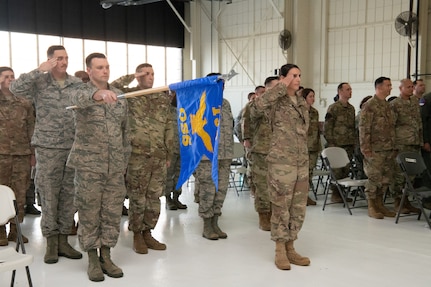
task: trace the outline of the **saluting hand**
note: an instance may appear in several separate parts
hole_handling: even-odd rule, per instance
[[[41,63],[38,69],[42,72],[47,72],[51,70],[57,65],[57,58],[53,58],[49,59],[45,62]]]

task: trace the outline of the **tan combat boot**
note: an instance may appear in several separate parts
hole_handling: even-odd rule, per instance
[[[11,241],[16,242],[17,240],[17,229],[16,224],[10,223],[10,229],[8,237],[8,241]],[[28,238],[23,235],[22,234],[23,242],[25,243],[29,243]]]
[[[271,213],[269,212],[265,212],[263,213],[259,213],[259,228],[264,231],[270,231],[271,229],[271,222],[270,224]]]
[[[343,200],[338,189],[335,187],[332,191],[331,198],[331,202],[334,203],[343,203]],[[352,199],[347,197],[346,200],[346,202],[352,202]]]
[[[47,237],[47,241],[46,252],[44,256],[44,262],[48,264],[58,263],[58,235],[51,235],[53,236]]]
[[[102,246],[100,250],[100,259],[99,257],[100,264],[102,271],[110,277],[117,278],[123,277],[123,273],[122,269],[117,266],[112,262],[110,252],[110,248],[106,246]]]
[[[151,234],[151,230],[144,230],[143,233],[143,238],[147,247],[150,249],[157,250],[166,250],[166,244],[161,243],[154,238],[153,238]]]
[[[316,201],[315,201],[308,196],[306,205],[309,206],[315,206],[316,205]]]
[[[401,202],[401,198],[400,197],[396,197],[398,198],[395,198],[394,203],[394,211],[397,212],[398,212]],[[401,214],[409,214],[410,212],[406,207],[405,203],[401,210]]]
[[[88,276],[90,281],[99,282],[104,281],[104,277],[103,273],[98,256],[97,251],[96,249],[92,249],[88,251],[88,255],[89,263],[87,271]]]
[[[219,216],[218,215],[214,215],[212,218],[212,226],[214,231],[218,236],[218,238],[225,239],[227,238],[227,234],[221,230],[219,226],[218,225],[218,220]]]
[[[287,256],[286,251],[285,242],[280,241],[276,241],[275,258],[275,264],[277,267],[278,268],[282,270],[290,270],[291,268],[290,262]]]
[[[375,202],[376,202],[376,206],[379,212],[383,214],[384,217],[395,217],[396,215],[396,213],[395,212],[388,209],[384,206],[383,201],[383,195],[378,195]]]
[[[210,240],[218,240],[219,237],[217,233],[215,233],[215,232],[212,225],[212,218],[203,218],[204,224],[202,236]]]
[[[5,225],[1,225],[0,228],[0,246],[7,246],[8,244],[8,239],[6,235],[6,229]]]
[[[406,200],[404,204],[404,207],[407,208],[408,211],[414,213],[421,213],[421,209],[416,207],[412,205],[408,198],[406,196]]]
[[[377,207],[376,204],[376,199],[369,198],[368,201],[368,213],[369,217],[371,217],[377,219],[383,219],[384,217],[384,216]]]
[[[133,249],[136,253],[141,254],[147,254],[148,252],[148,248],[144,240],[143,235],[141,231],[137,232],[134,232],[133,247]]]
[[[310,265],[310,259],[307,257],[302,256],[295,251],[294,246],[294,241],[287,241],[285,249],[286,247],[287,256],[288,260],[293,264],[301,266],[306,266]]]
[[[67,237],[68,239],[68,235],[64,234],[60,234],[58,238],[58,255],[61,256],[72,259],[80,259],[82,258],[82,254],[78,251],[73,248],[68,242]]]

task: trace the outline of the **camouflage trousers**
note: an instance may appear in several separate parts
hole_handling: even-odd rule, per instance
[[[271,239],[274,241],[289,241],[296,240],[298,234],[302,227],[305,217],[309,185],[308,178],[308,161],[306,166],[293,166],[284,164],[268,163],[268,184],[271,200],[272,213],[271,220]]]
[[[211,174],[211,162],[207,160],[202,160],[195,171],[196,178],[199,183],[199,216],[203,218],[210,218],[216,215],[221,215],[221,211],[226,195],[229,183],[230,167],[232,160],[230,159],[224,159],[222,160],[218,160],[218,191],[216,191]]]
[[[80,245],[83,251],[87,252],[89,250],[99,248],[103,246],[114,247],[119,237],[123,203],[126,192],[123,173],[105,174],[76,170],[74,182],[75,186],[75,204],[78,208],[79,220],[78,236]]]
[[[372,157],[364,158],[364,171],[368,178],[365,188],[365,191],[369,199],[375,199],[379,196],[383,196],[383,194],[387,191],[393,176],[394,160],[394,153],[391,149],[390,151],[385,151],[373,152]]]
[[[250,188],[250,192],[254,197],[255,193],[255,186],[253,183],[253,177],[252,172],[253,164],[251,152],[249,149],[246,149],[247,170],[247,174],[246,172],[247,178],[247,183]]]
[[[36,167],[35,182],[36,190],[40,193],[42,211],[41,224],[42,233],[44,237],[48,237],[59,234],[69,234],[73,224],[73,219],[74,215],[77,210],[73,203],[74,197],[74,169],[65,166],[70,150],[64,149],[56,149],[36,147]]]
[[[394,159],[394,165],[393,176],[392,180],[390,184],[390,191],[391,193],[393,198],[400,197],[402,196],[402,190],[404,187],[406,181],[399,165],[396,161],[396,159]],[[398,153],[407,152],[413,152],[420,153],[420,146],[414,145],[404,145],[400,146],[397,146]],[[411,179],[413,183],[414,178],[411,178]]]
[[[25,214],[24,209],[26,201],[26,192],[29,186],[30,182],[30,173],[31,169],[30,162],[30,155],[0,155],[0,184],[8,186],[13,190],[15,195],[18,208],[18,217],[21,223],[22,222]]]
[[[269,213],[271,210],[271,205],[268,187],[267,177],[268,171],[268,165],[265,159],[267,155],[259,153],[251,153],[251,156],[253,164],[251,170],[253,179],[252,184],[254,185],[255,195],[255,199],[254,204],[256,212],[261,213]]]
[[[350,165],[349,163],[346,167],[337,169],[333,169],[334,175],[337,179],[340,179],[345,178],[349,176],[350,169]],[[354,151],[354,147],[353,145],[349,145],[347,146],[339,146],[344,149],[345,149],[350,160],[353,158]],[[338,190],[336,186],[332,184],[331,183],[330,188],[334,193],[334,191],[338,193]]]
[[[318,158],[320,154],[320,152],[318,151],[309,151],[309,182],[311,183],[313,176],[313,172],[316,167]]]
[[[160,198],[163,194],[166,183],[166,173],[167,175],[166,159],[164,159],[137,154],[132,154],[130,158],[126,178],[127,193],[129,197],[129,229],[135,232],[152,229],[154,229],[157,223],[160,213]]]
[[[175,189],[180,173],[180,169],[181,165],[180,156],[179,154],[174,154],[171,159],[170,164],[170,165],[167,169],[167,175],[165,189],[165,193],[164,191],[165,196],[169,197],[172,193],[180,195],[182,191],[182,190],[181,186],[179,189]]]
[[[30,179],[29,183],[29,187],[26,192],[26,205],[32,205],[36,203],[36,192],[33,179]]]

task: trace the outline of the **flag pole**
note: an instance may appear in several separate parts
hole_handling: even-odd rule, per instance
[[[135,91],[122,94],[117,96],[117,99],[128,98],[146,95],[163,92],[169,91],[169,87],[167,86],[162,86],[160,87],[152,88],[140,90]],[[65,108],[68,109],[76,109],[79,107],[77,106],[69,106]]]
[[[160,87],[152,88],[141,90],[139,90],[123,94],[117,96],[117,99],[126,98],[128,98],[140,96],[169,91],[169,86],[162,86]],[[216,79],[221,80],[228,81],[239,73],[235,72],[232,68],[228,74],[223,74],[221,75]],[[77,106],[69,106],[65,108],[68,109],[76,109],[79,107]]]

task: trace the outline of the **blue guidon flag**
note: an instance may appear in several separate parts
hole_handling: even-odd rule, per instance
[[[193,80],[186,81],[169,85],[170,90],[176,91],[178,124],[180,147],[181,169],[176,189],[180,188],[192,174],[198,166],[201,159],[204,154],[212,163],[212,177],[217,191],[218,188],[218,141],[220,129],[221,110],[223,98],[223,80],[218,80],[219,76],[212,76]]]

